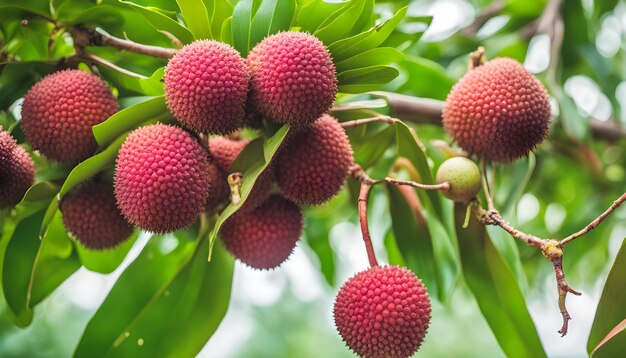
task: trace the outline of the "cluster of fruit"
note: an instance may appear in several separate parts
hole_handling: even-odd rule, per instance
[[[63,198],[60,207],[63,221],[68,231],[84,246],[93,249],[113,248],[129,237],[135,227],[155,233],[172,232],[192,225],[203,212],[217,212],[230,201],[231,188],[227,179],[234,161],[250,142],[233,136],[233,132],[245,126],[260,128],[271,122],[291,125],[292,129],[275,157],[259,177],[242,207],[221,228],[220,237],[227,249],[242,262],[256,269],[274,269],[289,257],[301,235],[303,224],[302,207],[321,204],[339,192],[353,164],[352,150],[346,134],[338,121],[326,113],[334,102],[337,91],[335,68],[327,48],[314,36],[297,32],[283,32],[268,37],[254,47],[245,60],[228,44],[206,40],[197,41],[180,49],[167,65],[164,76],[165,96],[169,110],[181,126],[157,123],[136,129],[127,136],[118,154],[112,185],[101,180],[79,186]],[[550,117],[548,98],[543,86],[517,62],[509,59],[496,59],[469,71],[450,93],[443,115],[444,127],[463,150],[487,160],[507,162],[526,155],[546,136]],[[334,312],[337,329],[347,345],[359,355],[367,357],[409,357],[419,348],[430,322],[430,301],[423,283],[409,269],[393,266],[376,266],[358,274],[345,283],[337,296]],[[90,129],[120,110],[116,99],[104,81],[92,74],[77,70],[65,70],[48,75],[32,87],[23,100],[21,125],[31,147],[51,160],[74,164],[94,154],[99,149]],[[0,209],[16,205],[34,181],[34,166],[30,155],[6,132],[0,130]],[[458,157],[444,162],[437,173],[437,181],[450,183],[444,194],[455,201],[467,202],[476,196],[480,188],[480,172],[472,160]]]

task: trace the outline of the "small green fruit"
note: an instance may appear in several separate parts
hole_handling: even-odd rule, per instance
[[[436,183],[448,182],[451,188],[442,192],[442,194],[453,201],[466,203],[476,196],[480,189],[481,185],[481,175],[478,166],[471,160],[464,157],[454,157],[443,162],[437,171],[436,176]]]

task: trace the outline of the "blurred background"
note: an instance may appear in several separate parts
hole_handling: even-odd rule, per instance
[[[229,311],[215,334],[200,353],[202,357],[352,357],[335,330],[332,317],[332,306],[338,287],[350,277],[368,266],[356,215],[345,192],[327,204],[307,213],[306,235],[288,261],[279,269],[268,272],[255,271],[237,262]],[[481,44],[487,48],[487,57],[510,56],[522,60],[526,68],[541,78],[550,65],[551,37],[530,31],[544,10],[545,1],[512,0],[492,3],[488,1],[439,0],[410,2],[408,16],[433,16],[432,23],[417,46],[404,49],[408,56],[399,66],[401,76],[388,85],[387,90],[444,100],[450,86],[465,72],[467,57],[462,56]],[[553,128],[551,139],[539,147],[535,168],[525,194],[506,212],[507,219],[522,230],[543,237],[563,237],[579,229],[601,213],[626,187],[626,141],[595,139],[576,146],[562,145],[577,127]],[[557,331],[561,325],[552,267],[536,250],[518,245],[529,284],[523,290],[546,351],[550,357],[585,357],[587,339],[603,284],[611,264],[626,235],[626,207],[622,207],[594,231],[568,246],[564,267],[569,283],[584,295],[568,297],[568,307],[572,318],[568,335],[561,339]],[[626,124],[626,1],[567,0],[564,13],[565,29],[564,54],[569,46],[584,45],[584,52],[572,50],[571,57],[563,58],[562,89],[571,102],[570,113],[599,122]],[[147,236],[141,235],[123,264],[114,273],[103,275],[80,269],[36,309],[35,321],[26,329],[15,328],[5,319],[0,319],[0,357],[65,357],[71,355],[87,323],[123,270],[146,244]],[[504,356],[468,290],[461,284],[449,303],[444,305],[434,299],[431,325],[425,342],[417,356],[494,357]],[[387,262],[383,239],[390,228],[388,204],[382,192],[375,190],[371,199],[370,226],[380,261]],[[441,128],[430,125],[416,125],[417,132],[425,143],[446,137]],[[514,168],[499,171],[497,188],[504,187],[515,173]],[[578,28],[585,27],[585,43],[580,43]],[[507,194],[496,192],[496,201],[507,201]],[[390,2],[389,15],[397,7]]]

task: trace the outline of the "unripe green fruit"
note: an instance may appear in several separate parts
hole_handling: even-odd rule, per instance
[[[436,183],[448,182],[450,186],[449,190],[442,191],[442,194],[453,201],[466,203],[476,196],[480,190],[481,184],[481,175],[478,166],[471,160],[464,157],[454,157],[443,162],[437,171],[436,176]]]

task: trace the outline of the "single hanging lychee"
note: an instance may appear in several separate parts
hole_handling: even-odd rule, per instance
[[[406,268],[395,266],[375,266],[354,276],[345,283],[337,295],[333,312],[337,330],[348,347],[358,355],[365,358],[392,357],[404,358],[412,356],[419,348],[427,332],[431,316],[431,305],[426,288],[418,277]]]
[[[277,162],[277,181],[285,197],[301,205],[315,205],[323,203],[338,193],[349,173],[350,168],[353,162],[352,149],[344,130],[336,119],[328,115],[324,115],[308,127],[295,132],[286,139],[286,143],[281,147]]]
[[[99,250],[114,248],[126,240],[133,233],[133,227],[125,220],[116,204],[113,187],[103,184],[90,184],[74,189],[62,199],[60,206],[63,222],[66,228],[81,244],[90,249]]]
[[[210,182],[208,156],[202,146],[185,131],[175,126],[160,124],[154,124],[137,129],[129,134],[119,152],[116,164],[114,179],[115,194],[119,208],[126,219],[131,223],[148,231],[158,233],[172,232],[192,225],[207,205]]]
[[[250,92],[252,104],[261,114],[279,123],[289,123],[295,126],[302,126],[313,122],[332,107],[337,91],[337,83],[335,67],[328,51],[322,42],[314,36],[306,33],[298,32],[280,32],[266,38],[255,46],[250,52],[247,59],[251,75],[251,81]]]
[[[300,209],[293,203],[277,195],[273,195],[259,206],[250,211],[239,211],[229,218],[220,229],[220,237],[227,250],[244,263],[251,267],[258,269],[269,269],[277,267],[285,261],[291,254],[302,232],[303,226],[303,218]]]
[[[499,162],[509,162],[528,155],[547,135],[551,115],[548,95],[543,85],[517,61],[509,58],[497,58],[470,70],[453,88],[448,96],[443,113],[443,125],[451,137],[466,151],[483,159]]]
[[[202,133],[225,134],[242,127],[248,89],[249,75],[245,61],[236,50],[227,44],[211,40],[199,40],[183,47],[169,61],[164,74],[166,104],[175,118],[186,128]]]
[[[88,157],[94,153],[98,146],[92,131],[92,126],[101,123],[119,110],[118,103],[105,82],[95,75],[79,70],[64,70],[48,75],[34,85],[25,96],[22,108],[22,117],[21,124],[27,141],[37,150],[50,159],[70,163],[75,163]]]
[[[447,190],[441,191],[443,195],[452,200],[458,202],[466,203],[476,196],[480,190],[481,186],[481,174],[477,165],[470,159],[463,157],[453,157],[443,162],[439,167],[436,174],[436,183],[448,182],[451,187]]]

